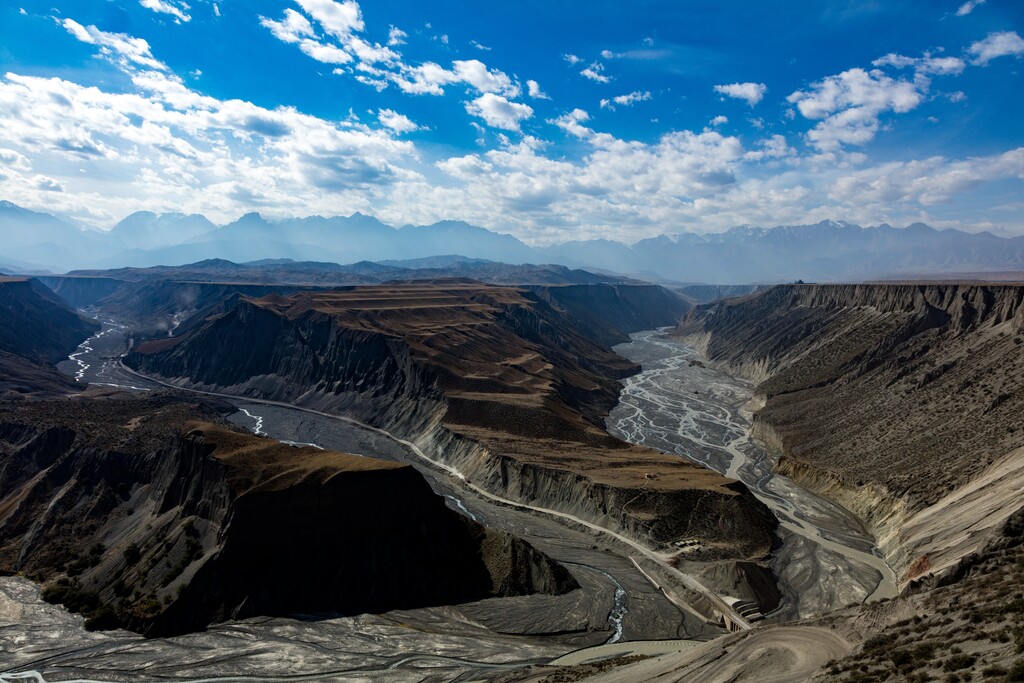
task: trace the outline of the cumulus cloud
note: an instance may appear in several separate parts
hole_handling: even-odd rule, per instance
[[[963,72],[966,65],[964,61],[957,57],[934,57],[926,53],[923,57],[915,58],[894,53],[890,53],[873,61],[872,65],[878,67],[890,66],[901,69],[913,67],[917,73],[927,76],[936,75],[958,75]]]
[[[471,40],[470,43],[471,46],[479,50],[488,52],[492,50],[492,48],[488,46],[482,44],[475,40]]]
[[[461,84],[468,86],[479,95],[486,94],[499,95],[508,105],[503,105],[494,99],[477,97],[467,102],[467,110],[487,121],[499,121],[504,130],[519,130],[512,122],[522,119],[522,112],[533,111],[525,104],[510,102],[521,95],[521,86],[515,78],[476,59],[454,60],[449,68],[430,61],[418,64],[409,63],[401,53],[391,49],[405,43],[408,34],[394,26],[390,27],[387,47],[371,42],[361,36],[365,26],[359,4],[354,0],[295,0],[305,14],[289,8],[279,20],[260,17],[260,23],[278,39],[298,46],[301,51],[317,61],[340,66],[332,71],[337,75],[352,75],[357,81],[382,91],[393,85],[406,94],[443,96],[448,85]],[[534,81],[530,96],[540,99],[546,98]],[[316,24],[323,29],[323,35],[318,34]],[[438,38],[447,43],[447,35]]]
[[[260,24],[269,29],[277,39],[287,43],[298,43],[304,39],[315,35],[312,25],[305,16],[290,8],[286,8],[284,12],[284,19],[277,21],[264,17],[259,17]]]
[[[404,31],[392,25],[389,30],[389,35],[387,43],[390,46],[399,46],[405,44],[408,34]]]
[[[744,82],[746,83],[736,83],[714,86],[714,91],[732,98],[741,99],[745,101],[752,107],[758,104],[762,100],[767,89],[766,85],[761,83]]]
[[[21,171],[27,171],[31,169],[31,163],[27,157],[15,150],[0,148],[0,161],[4,167]]]
[[[590,80],[605,84],[610,83],[611,78],[605,75],[604,74],[604,65],[596,62],[594,62],[580,72],[581,75]]]
[[[162,71],[168,70],[166,65],[155,58],[147,41],[143,39],[132,37],[122,33],[113,33],[102,31],[91,25],[86,27],[69,18],[65,18],[59,22],[69,33],[82,42],[98,46],[101,54],[124,65],[132,64]]]
[[[353,0],[296,0],[297,4],[310,16],[314,18],[324,29],[328,33],[337,38],[345,39],[355,32],[360,32],[365,28],[359,4]]]
[[[563,59],[571,65],[575,65],[583,61],[580,57],[574,54],[567,53],[563,55]]]
[[[887,112],[903,113],[913,110],[924,100],[923,83],[892,78],[879,70],[866,71],[859,68],[854,68],[812,84],[809,89],[794,92],[787,98],[805,118],[820,121],[807,135],[809,143],[824,151],[835,151],[847,144],[862,145],[873,139],[880,126],[879,116]]]
[[[601,108],[610,108],[614,109],[614,105],[623,106],[631,106],[636,103],[649,100],[653,97],[649,91],[635,91],[631,93],[614,97],[610,99],[602,99],[600,103]]]
[[[958,16],[965,16],[969,14],[978,7],[985,4],[986,0],[967,0],[957,9],[956,14]]]
[[[545,94],[536,80],[527,80],[528,96],[534,99],[550,99],[549,95]]]
[[[727,124],[729,120],[726,116],[722,115],[718,115],[711,119],[709,123],[711,126],[715,127]]]
[[[417,131],[423,129],[406,116],[389,109],[382,109],[378,111],[378,120],[380,124],[393,131],[400,134]]]
[[[180,0],[139,0],[139,4],[143,7],[158,13],[168,14],[174,16],[179,22],[190,22],[191,16],[187,13],[191,6]]]
[[[676,228],[721,229],[737,224],[793,224],[840,216],[857,222],[923,220],[996,180],[1024,181],[1024,148],[988,157],[960,159],[935,158],[875,164],[842,148],[874,135],[884,114],[912,110],[927,96],[927,77],[943,70],[912,58],[887,58],[886,69],[915,69],[914,78],[900,79],[877,71],[852,70],[814,82],[789,97],[793,111],[813,122],[807,138],[814,151],[801,156],[783,135],[770,135],[748,144],[713,128],[728,122],[717,116],[703,132],[679,130],[650,141],[627,140],[600,130],[585,109],[569,109],[549,122],[572,138],[579,155],[566,156],[527,134],[514,144],[504,132],[490,135],[473,122],[484,143],[498,140],[495,148],[451,156],[401,137],[419,126],[393,109],[377,109],[368,126],[352,116],[330,121],[287,106],[266,108],[242,100],[218,99],[192,89],[193,82],[173,75],[142,40],[61,21],[62,26],[128,74],[116,88],[80,85],[67,79],[7,74],[0,77],[0,196],[16,197],[27,206],[110,223],[137,209],[200,211],[221,222],[256,207],[272,215],[372,213],[393,224],[426,223],[453,217],[508,230],[534,243],[598,236],[630,241]],[[515,78],[479,62],[408,64],[400,54],[393,62],[370,63],[351,45],[376,50],[352,28],[349,39],[339,39],[300,3],[295,11],[310,27],[282,13],[273,23],[298,48],[307,40],[352,54],[344,73],[422,94],[458,90],[470,115],[500,131],[519,131],[536,113],[510,95],[520,89]],[[535,91],[529,80],[522,90]]]
[[[1014,31],[992,32],[984,39],[973,43],[967,50],[972,56],[972,64],[984,66],[994,59],[1005,56],[1020,57],[1024,52],[1024,40]]]
[[[458,80],[469,84],[483,93],[497,93],[514,98],[518,96],[520,88],[508,75],[498,70],[490,70],[483,62],[475,60],[458,60],[453,62],[454,72]]]
[[[591,119],[589,113],[584,110],[577,108],[549,122],[578,138],[587,138],[593,135],[594,131],[582,125]]]
[[[519,132],[521,122],[532,117],[534,112],[530,106],[521,103],[511,102],[507,98],[486,91],[483,95],[465,104],[466,112],[483,119],[490,127]]]
[[[744,153],[744,159],[751,161],[774,160],[797,156],[797,150],[790,146],[783,135],[776,134],[766,139],[759,141],[757,149]]]

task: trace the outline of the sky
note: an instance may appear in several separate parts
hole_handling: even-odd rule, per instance
[[[913,222],[1007,235],[1024,234],[1024,4],[1018,0],[632,0],[580,0],[497,2],[382,0],[0,0],[0,199],[105,229],[136,210],[198,212],[222,224],[254,210],[270,218],[363,212],[396,226],[459,219],[539,244],[598,238],[630,242],[660,234],[721,231],[737,225],[797,225],[828,219],[902,226]]]

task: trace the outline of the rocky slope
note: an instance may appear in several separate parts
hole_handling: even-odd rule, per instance
[[[63,395],[81,388],[75,381],[60,374],[53,364],[66,358],[84,340],[98,330],[98,324],[79,317],[47,288],[34,279],[0,277],[0,398],[15,398],[25,396]]]
[[[697,345],[708,358],[756,381],[762,404],[755,417],[755,434],[781,455],[776,468],[806,486],[837,500],[870,524],[904,584],[922,575],[948,570],[962,558],[981,548],[1007,518],[1024,504],[1017,493],[1024,484],[1024,432],[1019,423],[1024,404],[1024,287],[1008,285],[909,284],[905,285],[792,285],[697,308],[680,326],[679,333]]]
[[[628,341],[630,333],[662,327],[675,325],[692,307],[686,300],[661,286],[650,284],[592,284],[569,286],[533,286],[528,288],[544,301],[566,312],[571,318],[575,326],[592,339],[606,346],[611,346]]]
[[[88,615],[92,628],[122,626],[153,636],[196,630],[214,621],[258,615],[358,613],[447,604],[487,597],[566,592],[577,586],[567,571],[517,537],[484,528],[451,511],[410,466],[309,448],[296,448],[231,430],[218,416],[218,405],[186,403],[180,398],[159,395],[143,399],[88,399],[0,404],[0,570],[21,573],[49,584],[44,596]]]
[[[428,453],[459,469],[475,484],[519,501],[565,511],[630,535],[653,546],[668,549],[679,539],[701,539],[703,559],[764,558],[772,543],[775,519],[742,485],[658,452],[630,446],[604,432],[603,417],[618,398],[618,379],[638,369],[579,331],[567,315],[529,290],[456,282],[444,282],[307,293],[239,302],[229,313],[208,320],[183,337],[143,343],[125,360],[134,367],[183,386],[276,400],[353,416],[417,442]]]
[[[86,338],[99,329],[98,325],[80,317],[46,287],[36,280],[27,278],[0,277],[0,317],[3,323],[0,327],[0,351],[16,354],[40,362],[55,363],[66,358]]]

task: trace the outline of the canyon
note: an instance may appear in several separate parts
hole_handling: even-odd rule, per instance
[[[1022,286],[928,283],[670,289],[622,279],[531,281],[539,271],[519,269],[520,285],[438,277],[383,283],[298,282],[307,265],[286,264],[265,282],[252,283],[222,263],[183,268],[80,274],[43,281],[104,321],[99,329],[32,279],[11,281],[26,320],[49,304],[60,333],[39,332],[6,353],[49,374],[63,353],[63,389],[21,393],[0,404],[0,562],[39,583],[3,579],[0,614],[33,614],[35,638],[59,631],[67,641],[51,670],[82,676],[126,662],[176,661],[176,675],[282,670],[250,654],[200,665],[189,658],[184,634],[201,632],[211,652],[228,652],[240,637],[279,644],[281,629],[298,629],[302,643],[285,646],[311,670],[358,672],[366,638],[386,637],[396,644],[385,678],[414,681],[418,664],[433,660],[445,680],[463,676],[513,681],[590,675],[596,680],[699,679],[886,680],[886,647],[914,652],[913,626],[924,644],[960,643],[974,671],[1012,664],[1014,612],[1000,606],[994,586],[1012,592],[1021,535],[1024,437],[1014,421],[1021,409]],[[43,606],[42,597],[82,611],[90,628],[127,627],[150,641],[111,631],[94,634]],[[902,673],[943,671],[942,653],[897,666]],[[431,635],[415,637],[371,615],[394,615]],[[328,636],[336,643],[327,652],[307,645]],[[37,659],[24,650],[18,665],[32,671]],[[973,635],[954,636],[982,618]]]

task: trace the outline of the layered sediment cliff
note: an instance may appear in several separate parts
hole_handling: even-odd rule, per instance
[[[563,593],[577,586],[569,573],[523,540],[503,532],[486,529],[448,509],[417,472],[409,466],[310,448],[297,448],[234,431],[221,423],[216,406],[185,403],[169,396],[144,399],[101,399],[0,405],[0,571],[19,572],[49,584],[44,596],[88,615],[92,628],[122,626],[153,636],[199,629],[214,621],[258,615],[357,613],[449,604],[495,596]]]
[[[229,313],[205,321],[185,337],[144,343],[126,361],[134,367],[182,386],[288,402],[357,418],[412,440],[432,456],[458,469],[474,483],[521,502],[569,512],[658,547],[669,549],[676,540],[699,538],[704,559],[764,558],[773,543],[774,517],[741,485],[671,456],[625,444],[603,430],[603,417],[618,398],[618,380],[638,369],[580,331],[568,314],[533,291],[463,282],[374,287],[240,301]]]
[[[1018,422],[1024,411],[1024,287],[1007,285],[883,284],[874,285],[784,285],[749,296],[697,307],[677,330],[713,361],[755,381],[761,405],[755,416],[755,435],[779,452],[778,470],[843,504],[875,528],[880,544],[904,582],[953,566],[963,556],[979,549],[1001,524],[1024,503],[1014,492],[1024,483],[1024,432]]]

